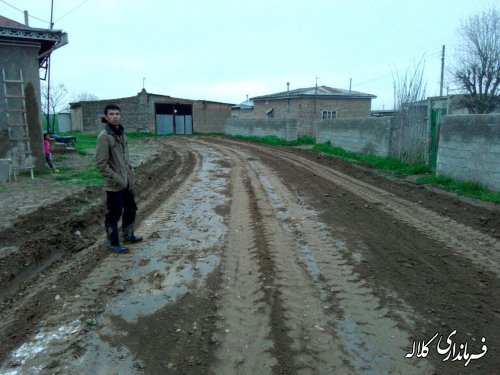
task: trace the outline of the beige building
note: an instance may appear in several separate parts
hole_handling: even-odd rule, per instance
[[[232,108],[232,117],[261,119],[272,118],[292,118],[297,120],[298,136],[305,134],[314,135],[314,122],[322,119],[343,118],[370,117],[371,101],[377,96],[369,94],[324,86],[315,87],[303,88],[262,96],[254,97]]]

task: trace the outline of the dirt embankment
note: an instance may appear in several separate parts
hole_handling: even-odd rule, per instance
[[[2,335],[5,339],[1,346],[0,357],[4,356],[9,349],[25,338],[31,331],[30,325],[35,324],[51,306],[55,296],[66,290],[73,290],[81,281],[109,252],[102,242],[105,237],[102,225],[105,211],[105,195],[100,186],[93,186],[71,195],[56,203],[43,206],[34,212],[20,217],[15,224],[0,232],[0,248],[12,248],[11,252],[0,259],[0,291],[1,289],[0,313],[16,313],[6,331],[2,330]],[[168,197],[178,180],[184,178],[190,173],[194,164],[193,156],[188,154],[181,155],[171,148],[163,145],[157,154],[136,169],[137,175],[136,198],[140,206],[137,219],[138,224],[157,207],[158,194]],[[71,263],[75,263],[71,271],[64,274],[47,289],[41,288],[34,293],[25,292],[26,287],[33,284],[43,270],[42,278],[51,273],[52,268]],[[90,247],[97,242],[102,244],[97,247]]]

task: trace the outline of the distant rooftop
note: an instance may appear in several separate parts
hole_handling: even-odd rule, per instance
[[[237,105],[235,105],[231,108],[234,109],[243,109],[241,110],[248,109],[253,109],[254,105],[254,102],[251,100],[247,100]]]
[[[328,97],[345,98],[365,98],[372,99],[377,97],[375,95],[359,92],[325,86],[318,86],[317,88],[315,87],[301,88],[293,90],[280,92],[278,93],[267,95],[254,97],[250,100],[257,101],[279,99],[295,98],[306,97],[314,97],[316,96],[322,98]]]
[[[6,26],[19,27],[27,27],[23,24],[5,17],[0,15],[0,25]]]

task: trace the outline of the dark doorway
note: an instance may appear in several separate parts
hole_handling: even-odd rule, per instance
[[[155,103],[156,123],[156,134],[193,134],[192,108],[191,104],[177,104]]]

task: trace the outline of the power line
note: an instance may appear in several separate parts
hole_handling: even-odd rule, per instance
[[[410,65],[405,68],[403,68],[386,75],[377,77],[369,80],[353,84],[353,86],[357,86],[375,81],[385,78],[393,76],[396,72],[397,73],[407,70],[412,66]],[[433,60],[437,57],[441,55],[441,52],[437,52],[439,53],[435,53],[431,54],[429,60]]]
[[[3,0],[0,0],[0,2],[1,2],[14,9],[24,14],[24,11],[10,4]],[[37,17],[33,16],[29,14],[28,15],[29,17],[45,23],[49,24],[51,23],[47,21]]]
[[[376,6],[371,3],[372,0],[370,0],[365,3],[367,4],[374,10],[385,20],[385,22],[395,30],[397,35],[402,38],[404,37],[414,45],[418,45],[425,48],[427,46],[424,46],[421,42],[417,40],[412,37],[410,38],[406,31],[401,29],[401,28],[396,25],[388,18],[386,16],[383,12],[379,10]]]
[[[81,3],[74,7],[74,8],[63,15],[55,20],[54,22],[56,22],[64,18],[72,13],[89,1],[90,0],[83,0]]]

